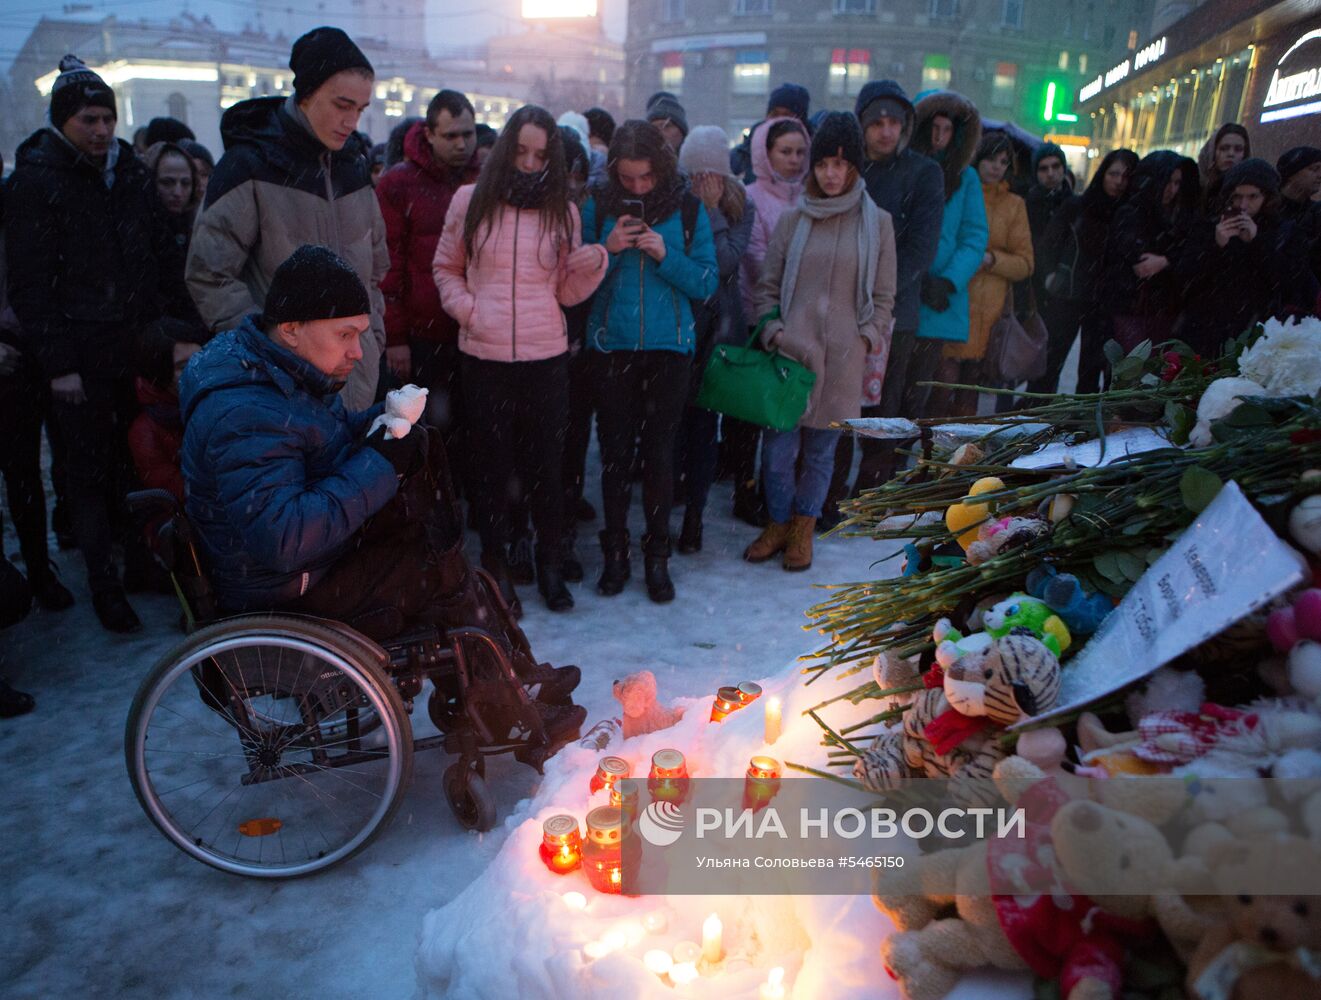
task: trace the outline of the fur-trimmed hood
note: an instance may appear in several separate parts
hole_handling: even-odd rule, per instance
[[[979,112],[973,103],[962,95],[951,91],[935,91],[919,97],[915,104],[916,122],[911,143],[914,150],[935,160],[941,165],[944,176],[945,197],[947,202],[959,188],[963,171],[970,165],[981,138],[981,121]],[[950,147],[940,154],[933,152],[931,145],[931,122],[939,114],[950,119],[954,125],[954,134]]]

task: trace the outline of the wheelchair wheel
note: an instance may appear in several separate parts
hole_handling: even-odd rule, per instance
[[[455,816],[464,828],[480,832],[490,831],[496,823],[497,813],[495,802],[481,775],[471,766],[460,761],[450,765],[444,775],[444,787],[446,798]]]
[[[393,683],[355,644],[325,625],[289,616],[258,615],[222,621],[199,631],[153,666],[137,692],[127,722],[125,753],[132,786],[147,816],[173,844],[198,860],[229,873],[268,879],[292,878],[320,871],[352,857],[376,837],[396,811],[413,774],[412,726]]]

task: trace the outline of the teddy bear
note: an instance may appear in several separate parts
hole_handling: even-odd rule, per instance
[[[1155,898],[1136,886],[1184,885],[1191,879],[1154,822],[1089,800],[1073,800],[1048,781],[1031,783],[1016,799],[1027,815],[1027,852],[1011,841],[997,840],[923,856],[916,863],[876,876],[876,904],[900,929],[882,944],[882,959],[908,1000],[935,1000],[948,994],[965,972],[982,967],[1031,971],[1044,978],[1057,980],[1064,1000],[1115,1000],[1120,994],[1123,955],[1128,945],[1148,938],[1157,931]],[[1078,885],[1116,886],[1122,894],[1085,896],[1071,887]],[[1006,767],[997,768],[997,784],[1004,785]],[[938,918],[952,905],[957,916]]]
[[[1048,534],[1051,526],[1049,522],[1034,517],[1012,516],[982,523],[976,530],[978,538],[966,547],[967,560],[970,565],[979,565],[1008,550],[1024,546]]]
[[[1280,880],[1280,859],[1286,859],[1289,870],[1315,873],[1321,866],[1321,846],[1296,836],[1235,841],[1218,845],[1210,854],[1213,884],[1219,893],[1220,918],[1202,938],[1189,961],[1186,983],[1189,995],[1197,1000],[1303,1000],[1321,995],[1321,897],[1301,894],[1264,894],[1258,890]]]
[[[1285,673],[1287,679],[1275,675],[1266,678],[1281,694],[1289,690],[1321,708],[1321,589],[1310,588],[1301,592],[1290,605],[1273,611],[1267,619],[1267,635],[1275,649],[1286,656]]]
[[[983,617],[983,628],[994,638],[998,638],[1016,629],[1026,628],[1041,641],[1058,658],[1070,647],[1072,640],[1069,630],[1063,621],[1045,602],[1024,593],[1016,593],[992,607]]]
[[[927,686],[904,712],[901,724],[881,733],[856,761],[853,775],[872,792],[897,789],[920,777],[953,778],[952,794],[961,802],[984,802],[994,766],[1008,754],[998,737],[1001,729],[1053,707],[1060,691],[1059,661],[1040,641],[1029,635],[1012,634],[991,640],[985,648],[962,655],[947,668],[934,666],[922,677]]]
[[[646,734],[669,728],[678,722],[683,717],[683,709],[679,707],[667,707],[658,703],[656,678],[652,672],[643,670],[613,682],[613,694],[623,707],[622,732],[624,739]]]
[[[420,419],[425,409],[429,390],[410,383],[400,388],[387,393],[384,405],[384,412],[376,417],[368,431],[369,436],[376,431],[378,427],[384,427],[386,436],[392,438],[403,438],[409,434],[413,425]]]
[[[1027,576],[1025,587],[1028,594],[1043,601],[1064,623],[1072,635],[1089,635],[1095,632],[1115,606],[1110,598],[1101,593],[1086,591],[1077,575],[1061,573],[1047,563],[1032,570]]]

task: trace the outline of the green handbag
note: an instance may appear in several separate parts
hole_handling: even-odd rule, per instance
[[[776,307],[761,318],[746,345],[716,345],[704,371],[696,405],[740,419],[752,424],[787,432],[797,427],[806,409],[817,376],[803,365],[776,352],[768,352],[754,346],[767,323],[780,317],[780,309]]]

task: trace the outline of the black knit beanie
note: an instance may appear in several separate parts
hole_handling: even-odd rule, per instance
[[[1266,195],[1278,194],[1280,187],[1280,175],[1272,165],[1260,158],[1248,158],[1235,165],[1224,174],[1220,190],[1226,204],[1238,185],[1254,185]]]
[[[178,144],[185,140],[195,140],[195,133],[183,122],[171,117],[157,117],[148,122],[145,139],[145,143],[148,148],[158,142],[168,142]]]
[[[323,246],[303,244],[276,269],[265,301],[264,322],[269,327],[284,322],[302,322],[371,314],[371,305],[367,290],[354,269],[331,250]]]
[[[789,110],[794,116],[803,121],[807,119],[810,107],[810,93],[805,87],[794,83],[786,82],[773,89],[767,103],[767,114],[777,107]]]
[[[68,119],[88,106],[97,106],[109,109],[118,117],[114,92],[103,80],[74,55],[70,54],[62,58],[59,65],[60,73],[52,86],[49,114],[52,125],[60,129]]]
[[[1291,177],[1316,163],[1321,161],[1321,149],[1308,146],[1298,146],[1288,150],[1280,156],[1277,162],[1277,167],[1282,183],[1287,183]]]
[[[668,92],[662,91],[652,95],[646,106],[645,119],[651,123],[667,120],[676,125],[686,138],[690,131],[685,109],[674,95]]]
[[[839,155],[861,172],[864,164],[863,149],[863,138],[857,118],[850,112],[835,111],[826,115],[813,137],[810,152],[810,166],[814,167],[822,160],[831,156]]]
[[[363,69],[374,76],[374,69],[365,55],[342,29],[324,26],[316,28],[300,37],[293,45],[289,65],[295,74],[293,84],[296,99],[302,101],[309,97],[332,76],[341,71],[352,69]]]

